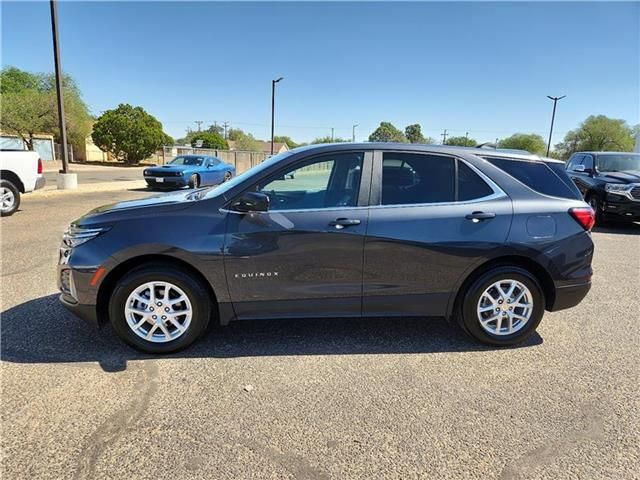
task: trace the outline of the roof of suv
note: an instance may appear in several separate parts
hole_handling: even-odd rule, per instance
[[[606,155],[623,154],[640,155],[640,153],[638,152],[630,152],[608,151],[577,151],[579,152],[574,152],[573,156],[574,155],[581,154]]]
[[[375,149],[390,150],[399,149],[411,151],[425,151],[442,153],[454,155],[461,153],[466,153],[481,157],[491,156],[492,157],[502,157],[506,159],[537,161],[554,162],[565,163],[559,160],[548,158],[544,158],[534,154],[510,150],[495,149],[442,145],[420,144],[385,142],[365,142],[357,143],[346,142],[342,143],[316,144],[301,147],[291,150],[288,152],[306,151],[315,150],[319,151],[330,150],[348,150],[357,149],[370,150]]]

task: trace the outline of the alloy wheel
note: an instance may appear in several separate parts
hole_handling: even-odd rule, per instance
[[[511,279],[506,279],[495,282],[486,289],[480,297],[477,307],[477,314],[480,324],[484,330],[494,335],[510,335],[519,331],[529,322],[533,312],[533,297],[529,289],[521,282]]]
[[[3,187],[0,190],[0,206],[1,210],[6,212],[11,210],[15,203],[15,195],[9,188]]]
[[[138,336],[149,342],[160,343],[172,341],[182,336],[187,330],[192,319],[193,313],[191,301],[184,291],[171,282],[146,282],[134,289],[128,297],[124,309],[125,318],[130,329]]]

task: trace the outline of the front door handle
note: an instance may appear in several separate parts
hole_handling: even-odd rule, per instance
[[[466,215],[465,218],[469,220],[471,220],[475,223],[477,223],[481,221],[492,219],[496,217],[496,214],[487,212],[476,211],[474,212]]]
[[[330,222],[329,225],[334,227],[337,229],[342,229],[345,227],[358,225],[362,222],[358,219],[339,218],[334,221]]]

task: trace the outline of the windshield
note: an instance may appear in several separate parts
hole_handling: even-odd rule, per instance
[[[601,155],[597,155],[597,166],[598,170],[604,172],[631,171],[640,171],[640,154],[626,153],[621,154]]]
[[[206,198],[208,198],[222,194],[228,191],[252,176],[258,174],[264,170],[286,158],[292,154],[292,151],[285,151],[268,159],[226,182],[218,186],[213,188],[207,193]]]
[[[172,160],[169,164],[174,165],[186,165],[201,166],[204,160],[204,157],[182,156],[178,156]]]

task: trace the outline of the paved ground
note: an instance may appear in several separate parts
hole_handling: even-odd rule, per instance
[[[78,174],[78,184],[91,184],[107,182],[118,182],[139,180],[143,180],[143,176],[142,172],[145,167],[117,167],[89,165],[83,165],[71,164],[70,171]],[[57,171],[44,170],[44,174],[47,185],[56,185]]]
[[[90,208],[106,202],[145,195],[139,192],[24,198],[23,211],[1,220],[2,270],[2,478],[89,478],[201,479],[250,478],[551,478],[618,479],[640,478],[639,369],[639,334],[640,226],[594,233],[596,249],[594,287],[584,303],[573,310],[546,315],[535,339],[521,348],[494,350],[477,345],[442,321],[421,319],[242,322],[212,333],[188,352],[158,359],[145,357],[121,345],[110,329],[97,333],[69,315],[57,304],[54,272],[60,235],[68,222]]]

